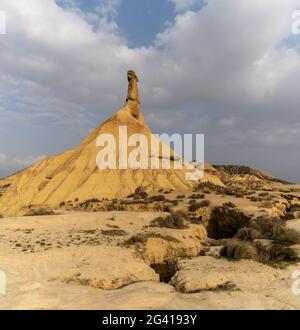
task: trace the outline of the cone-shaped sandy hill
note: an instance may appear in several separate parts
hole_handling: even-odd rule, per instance
[[[151,141],[151,131],[145,122],[140,109],[140,101],[137,83],[138,79],[133,71],[129,71],[128,76],[129,83],[128,94],[125,106],[91,133],[78,147],[54,157],[48,157],[10,179],[10,185],[0,199],[0,212],[5,216],[23,215],[30,205],[39,205],[57,207],[61,202],[76,199],[83,201],[93,198],[108,198],[108,199],[125,197],[132,193],[137,187],[142,186],[149,192],[156,192],[161,189],[185,190],[190,188],[197,182],[186,180],[185,174],[192,170],[182,169],[156,169],[99,169],[96,164],[96,158],[101,148],[95,144],[100,134],[110,134],[119,139],[119,126],[127,126],[127,136],[138,133],[142,133]],[[222,185],[221,181],[208,171],[202,180]],[[149,153],[149,163],[152,156],[157,156],[161,161],[163,154],[155,155]],[[171,158],[174,159],[174,152],[170,150]],[[128,153],[136,147],[128,147]],[[117,151],[117,160],[119,153]]]

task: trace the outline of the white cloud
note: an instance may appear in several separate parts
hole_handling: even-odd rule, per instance
[[[168,0],[175,4],[176,11],[180,12],[181,11],[188,9],[196,4],[202,3],[204,1],[202,0]]]
[[[222,126],[225,127],[229,127],[233,126],[236,122],[236,118],[232,117],[230,118],[225,118],[221,119],[219,123],[221,127]]]
[[[287,127],[292,123],[300,122],[298,107],[300,103],[298,89],[300,82],[299,72],[300,66],[299,41],[291,48],[286,40],[291,37],[291,12],[300,7],[300,0],[209,0],[206,6],[197,12],[186,11],[195,1],[175,1],[178,14],[174,24],[169,26],[157,36],[155,46],[151,47],[129,48],[113,18],[117,15],[118,1],[109,1],[88,17],[76,8],[62,9],[52,0],[1,0],[1,9],[7,12],[8,34],[0,37],[0,115],[7,123],[27,120],[35,125],[38,120],[53,125],[53,143],[61,143],[56,138],[58,127],[73,131],[86,130],[99,123],[121,106],[126,94],[126,70],[133,68],[140,76],[143,106],[154,128],[161,127],[175,131],[183,128],[183,122],[186,128],[196,130],[200,127],[210,134],[208,141],[209,145],[225,139],[254,146],[260,142],[254,138],[253,130],[275,132],[282,126]],[[290,139],[295,139],[298,134],[292,133]],[[234,124],[234,131],[227,129]]]
[[[36,157],[32,156],[16,157],[11,157],[6,154],[2,153],[0,153],[0,177],[6,175],[10,172],[16,172],[20,170],[24,169],[34,164],[39,161],[45,157],[44,155]]]

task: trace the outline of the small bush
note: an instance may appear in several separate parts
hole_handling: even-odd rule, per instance
[[[135,191],[135,195],[139,195],[139,194],[144,192],[145,190],[145,188],[141,186],[140,186],[136,188]]]
[[[192,203],[189,207],[189,211],[191,212],[194,212],[198,210],[199,208],[206,207],[210,205],[210,201],[206,200],[204,200],[198,203],[194,202],[196,203]]]
[[[266,247],[259,243],[256,244],[256,245],[258,256],[258,261],[272,265],[284,262],[292,262],[300,260],[297,254],[292,248],[281,243],[277,243],[273,244],[269,247]]]
[[[293,229],[287,228],[285,226],[285,222],[279,218],[259,217],[255,221],[251,222],[250,226],[258,231],[262,234],[263,238],[265,238],[289,244],[295,244],[300,243],[300,234]]]
[[[28,211],[24,216],[42,216],[51,215],[55,215],[55,212],[52,211],[47,209],[42,209],[34,210],[32,209]]]
[[[148,198],[147,199],[147,200],[149,203],[162,201],[166,201],[166,197],[163,195],[155,195],[157,196],[152,196]]]
[[[199,190],[203,190],[204,192],[208,191],[209,193],[209,189],[217,193],[221,194],[228,195],[232,196],[240,193],[240,192],[228,187],[221,186],[215,185],[209,182],[204,182],[206,183],[200,183],[197,187],[196,189]]]
[[[225,257],[231,260],[250,259],[256,260],[256,261],[273,265],[279,265],[284,262],[292,262],[299,261],[299,258],[296,252],[290,247],[284,244],[278,242],[273,244],[269,246],[264,245],[259,242],[255,243],[236,239],[231,240],[226,242],[225,246],[221,249],[221,256]]]
[[[148,197],[148,193],[144,191],[145,192],[142,192],[139,194],[140,198],[145,199]]]
[[[110,236],[126,236],[127,234],[124,230],[118,229],[112,229],[110,230],[101,230],[101,232],[103,235]]]
[[[229,241],[228,241],[221,251],[221,256],[223,256],[227,258],[232,260],[249,259],[255,259],[257,258],[257,254],[255,245],[249,242],[233,239]]]
[[[4,217],[3,216],[0,212],[0,219]]]
[[[291,206],[289,210],[291,212],[300,211],[300,204],[295,204],[291,205]]]
[[[289,212],[288,212],[285,217],[284,219],[287,221],[288,220],[292,220],[296,218],[294,214]]]
[[[179,240],[171,236],[167,235],[162,235],[155,233],[148,233],[144,234],[140,233],[131,237],[122,244],[125,246],[129,246],[134,245],[140,243],[146,243],[149,238],[159,238],[167,241],[174,242],[179,242]]]
[[[266,197],[270,194],[267,192],[262,192],[258,194],[258,196],[262,197]]]
[[[148,197],[148,193],[145,190],[145,188],[140,186],[141,187],[136,188],[135,192],[132,197],[145,199],[146,198]]]
[[[289,244],[296,244],[300,243],[300,234],[296,231],[293,229],[283,227],[278,230],[278,232],[272,238],[273,240]]]
[[[279,244],[273,244],[270,249],[269,252],[270,260],[272,261],[281,262],[285,261],[289,262],[296,261],[298,260],[298,256],[296,252],[291,248],[290,247]]]
[[[244,227],[240,229],[239,229],[237,233],[234,237],[241,240],[252,240],[260,238],[262,238],[262,237],[261,233],[257,230],[253,228],[248,227]]]
[[[85,201],[86,204],[91,203],[99,203],[100,201],[100,200],[96,198],[93,198]]]
[[[185,225],[185,221],[188,219],[188,215],[183,211],[174,211],[176,212],[171,212],[171,214],[166,217],[159,217],[155,219],[151,222],[151,226],[155,226],[168,228],[177,229],[183,229],[188,227]]]
[[[223,203],[223,207],[232,208],[236,208],[236,205],[234,203],[230,202],[225,202],[227,203]]]
[[[179,195],[175,198],[180,199],[186,198],[185,197],[185,195]]]
[[[201,199],[205,198],[205,194],[192,194],[190,197],[190,199]]]

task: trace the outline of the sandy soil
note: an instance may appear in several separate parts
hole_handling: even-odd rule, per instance
[[[204,237],[199,237],[200,228],[182,229],[151,228],[148,223],[159,214],[148,212],[113,212],[91,213],[78,212],[52,216],[13,218],[0,219],[0,270],[5,272],[7,280],[7,295],[0,295],[0,309],[185,309],[300,309],[300,297],[293,294],[291,287],[294,281],[291,277],[294,270],[300,269],[300,264],[295,264],[283,269],[277,269],[250,261],[245,261],[233,263],[225,260],[208,257],[184,258],[178,261],[178,270],[170,284],[159,282],[159,277],[133,246],[123,244],[128,238],[139,233],[154,233],[174,238],[168,243],[173,244],[173,250],[201,249],[201,245],[196,245],[193,236],[197,234],[198,240],[203,241]],[[222,279],[211,276],[222,271]],[[181,239],[188,243],[182,246]]]

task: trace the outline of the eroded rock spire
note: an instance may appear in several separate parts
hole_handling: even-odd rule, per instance
[[[129,111],[132,116],[139,120],[143,120],[140,107],[140,96],[138,86],[138,82],[139,80],[136,74],[133,70],[129,70],[127,74],[128,82],[128,93],[127,95],[125,108]]]

